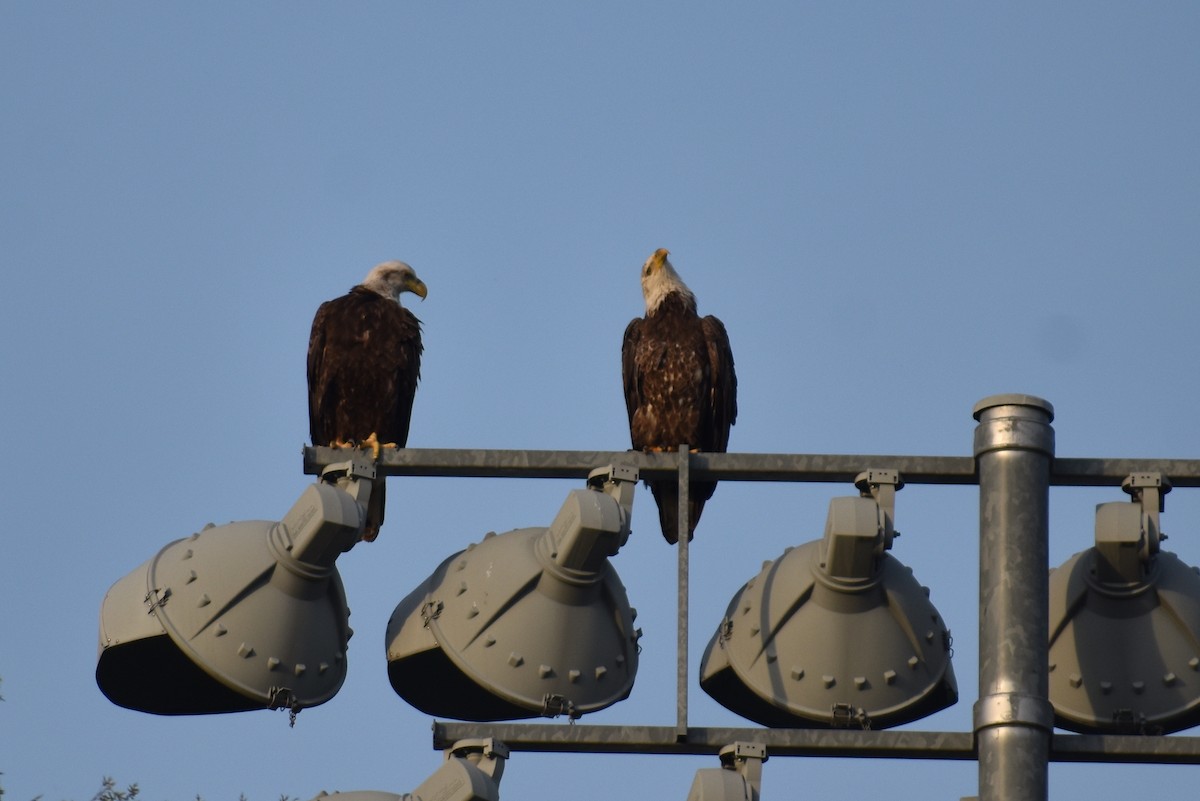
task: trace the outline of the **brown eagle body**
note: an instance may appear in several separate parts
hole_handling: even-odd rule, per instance
[[[632,320],[625,331],[622,353],[623,382],[633,448],[642,451],[677,450],[681,444],[698,451],[726,452],[730,429],[736,419],[736,377],[729,339],[723,324],[714,316],[699,317],[695,299],[667,259],[667,250],[659,249],[643,266],[642,283],[647,309],[646,317]],[[678,540],[678,483],[675,479],[647,482],[656,501],[663,535],[671,544]],[[705,502],[713,495],[717,482],[692,482],[689,486],[689,540],[693,534]]]
[[[399,292],[410,291],[424,298],[427,290],[409,266],[400,262],[385,262],[372,270],[362,284],[355,286],[345,295],[321,304],[314,318],[309,342],[307,365],[310,434],[313,445],[358,446],[374,437],[379,443],[404,447],[407,441],[422,352],[420,321],[399,303]],[[384,516],[384,479],[380,476],[373,488],[368,505],[364,539],[371,540],[377,535]]]

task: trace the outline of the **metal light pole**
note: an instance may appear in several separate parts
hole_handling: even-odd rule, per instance
[[[1054,449],[1053,410],[1050,403],[1034,396],[1009,394],[985,398],[976,405],[973,416],[979,421],[974,438],[980,493],[979,699],[973,712],[978,755],[980,801],[1046,801],[1053,714],[1048,698],[1048,493]]]

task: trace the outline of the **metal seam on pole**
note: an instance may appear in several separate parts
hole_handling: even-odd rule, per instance
[[[1052,731],[1054,721],[1053,708],[1046,699],[1018,693],[999,693],[979,698],[973,711],[974,730],[978,732],[985,728],[1000,725],[1024,725],[1044,730],[1048,732]]]

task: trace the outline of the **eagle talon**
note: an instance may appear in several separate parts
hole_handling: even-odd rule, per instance
[[[370,450],[372,454],[372,458],[377,462],[380,456],[381,446],[378,440],[376,433],[372,432],[367,438],[360,443],[359,447],[364,450]]]

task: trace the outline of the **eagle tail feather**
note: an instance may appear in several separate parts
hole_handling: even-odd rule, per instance
[[[385,492],[386,486],[384,478],[380,477],[374,481],[367,505],[366,516],[361,541],[372,542],[377,538],[384,519],[385,499]]]
[[[658,507],[660,526],[664,537],[669,544],[677,544],[679,527],[678,517],[679,499],[677,484],[671,480],[666,482],[648,482]],[[689,542],[694,538],[694,533],[706,501],[713,492],[707,487],[716,485],[706,482],[702,485],[694,485],[689,488],[688,520]]]

